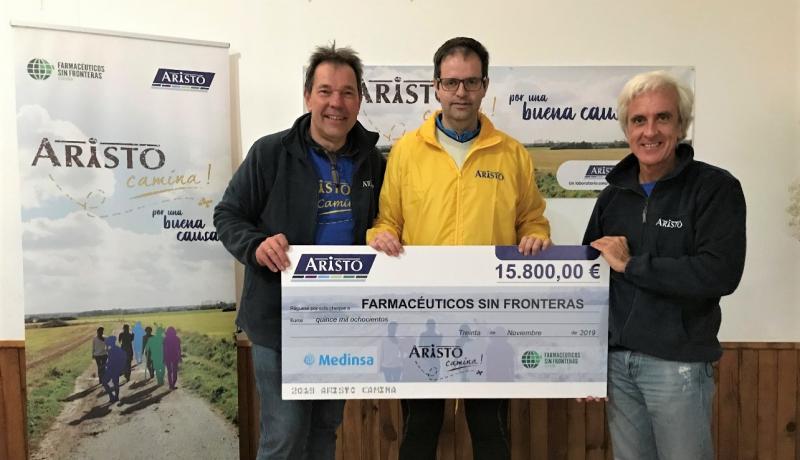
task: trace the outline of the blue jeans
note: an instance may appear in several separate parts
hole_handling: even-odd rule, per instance
[[[714,385],[712,364],[705,362],[680,362],[664,360],[638,352],[626,351],[610,351],[608,360],[608,421],[614,457],[621,460],[709,460],[714,458],[711,429],[711,416]]]
[[[336,447],[336,431],[343,418],[345,400],[315,401],[281,400],[281,352],[265,347],[252,344],[252,357],[260,400],[260,436],[257,460],[334,460]]]

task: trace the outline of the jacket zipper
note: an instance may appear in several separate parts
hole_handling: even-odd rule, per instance
[[[622,346],[623,339],[623,335],[633,314],[639,295],[639,291],[638,289],[634,292],[634,296],[631,303],[631,309],[625,322],[622,327],[620,331],[618,340]],[[645,199],[644,206],[642,210],[642,240],[645,238],[644,234],[646,230],[647,214],[648,207],[649,203],[649,196],[646,196]]]
[[[649,197],[650,196],[646,197],[644,206],[642,212],[642,224],[646,224],[647,212],[649,201]]]
[[[331,172],[331,178],[338,191],[339,183],[339,175],[337,167],[336,169],[337,162],[336,155],[326,151],[325,153],[329,160]]]

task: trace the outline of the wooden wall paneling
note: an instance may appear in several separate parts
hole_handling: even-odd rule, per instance
[[[565,399],[552,399],[548,401],[548,460],[566,460],[567,456],[568,433],[567,402]]]
[[[445,401],[444,408],[444,415],[442,427],[440,433],[437,449],[438,460],[456,460],[455,451],[456,442],[455,409],[456,411],[455,400],[450,399]]]
[[[0,458],[5,459],[11,456],[10,450],[9,420],[12,415],[5,401],[11,397],[5,396],[11,392],[11,380],[15,378],[10,370],[6,369],[5,364],[5,355],[9,353],[9,349],[0,349]]]
[[[454,428],[454,443],[453,447],[454,453],[454,458],[460,460],[473,460],[472,445],[472,441],[469,432],[469,427],[466,418],[466,407],[467,401],[463,399],[453,400],[454,410],[453,416]]]
[[[343,422],[337,430],[336,435],[337,440],[336,447],[335,456],[335,460],[344,460],[343,445],[343,433],[347,425],[348,420],[343,420]]]
[[[795,391],[797,404],[795,410],[795,420],[794,424],[791,428],[794,430],[795,448],[795,460],[800,460],[800,429],[798,429],[798,423],[800,423],[800,371],[798,374],[796,392]],[[796,355],[796,365],[799,370],[800,368],[800,347],[795,349]]]
[[[548,400],[544,399],[534,399],[530,401],[531,413],[531,460],[548,460],[548,453],[549,449],[548,444],[549,440],[548,433],[549,429],[548,422]]]
[[[0,349],[0,458],[14,460],[26,459],[28,454],[27,443],[27,433],[26,410],[24,403],[26,392],[25,355],[24,347],[16,346],[5,346]]]
[[[239,341],[237,348],[238,405],[239,437],[240,460],[256,460],[260,430],[259,421],[259,403],[251,357],[251,348],[248,341]]]
[[[0,361],[0,457],[3,459],[10,458],[8,435],[9,431],[8,420],[10,417],[10,413],[6,408],[6,399],[5,395],[7,390],[4,384],[4,378],[9,379],[11,378],[5,370]],[[2,357],[7,351],[3,349],[0,349],[0,359],[1,361]]]
[[[714,418],[716,437],[716,451],[719,459],[733,459],[737,457],[739,434],[739,402],[740,398],[739,391],[739,362],[740,354],[739,350],[725,350],[717,367],[717,385],[715,398],[718,402],[718,409]]]
[[[714,447],[714,452],[718,452],[718,444],[717,440],[719,436],[718,416],[719,408],[719,378],[718,363],[714,363],[714,370],[713,381],[715,386],[715,390],[712,399],[711,429],[712,433],[712,444]]]
[[[345,460],[362,460],[361,453],[361,448],[363,440],[363,426],[361,422],[362,412],[361,410],[362,400],[350,400],[345,404],[344,413],[344,418],[348,423],[342,425],[342,430],[341,443],[343,448],[341,457]]]
[[[800,351],[797,343],[726,343],[724,353],[715,370],[716,390],[713,421],[717,459],[757,459],[800,460],[797,423],[800,412]],[[512,439],[512,460],[611,459],[613,448],[610,444],[605,420],[606,408],[604,403],[581,403],[571,400],[518,400],[510,400],[509,417]],[[337,448],[337,460],[396,460],[402,432],[402,416],[399,400],[357,401],[348,402]],[[257,397],[248,348],[240,349],[240,408],[241,450],[243,460],[254,458],[257,446],[258,428]],[[471,445],[465,420],[463,400],[456,406],[452,400],[446,402],[445,422],[440,439],[439,460],[471,460]],[[7,431],[2,416],[6,402],[0,400],[0,430]],[[0,392],[7,393],[5,373],[0,383]]]
[[[607,434],[605,418],[605,403],[596,401],[586,403],[585,413],[586,421],[585,435],[586,451],[586,460],[601,460],[605,457],[605,453],[607,444]]]
[[[363,427],[362,432],[365,436],[362,448],[362,459],[378,459],[380,454],[380,420],[378,416],[378,405],[376,400],[363,400],[361,408],[362,412]]]
[[[567,412],[567,454],[566,458],[569,460],[585,460],[586,456],[586,402],[577,402],[574,398],[566,400]]]
[[[759,352],[758,365],[758,425],[757,434],[758,438],[757,447],[759,460],[776,460],[776,444],[777,388],[777,350],[763,350]]]
[[[739,460],[752,460],[757,459],[758,409],[758,373],[759,351],[750,349],[745,349],[740,351],[739,380],[739,405],[740,409],[738,421],[738,431],[739,447],[737,452]]]
[[[794,459],[796,454],[796,431],[797,381],[798,371],[796,350],[779,350],[778,354],[777,365],[778,372],[777,393],[776,434],[776,459]]]
[[[27,459],[29,453],[28,446],[28,436],[27,429],[28,425],[27,416],[27,409],[26,405],[27,401],[27,374],[25,347],[23,346],[17,349],[17,353],[18,373],[20,377],[20,388],[19,386],[20,402],[18,408],[20,416],[18,417],[19,423],[17,432],[20,446],[19,451],[23,458]]]
[[[378,415],[380,426],[380,450],[379,459],[394,459],[398,457],[399,453],[399,446],[402,435],[402,417],[400,403],[398,400],[379,400],[379,406]]]
[[[511,442],[511,460],[528,460],[531,456],[531,444],[532,438],[531,433],[530,400],[520,399],[511,399],[509,402],[509,426]]]

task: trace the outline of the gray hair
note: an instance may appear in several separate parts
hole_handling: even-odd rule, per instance
[[[643,93],[664,89],[672,89],[678,94],[678,108],[681,134],[679,140],[685,139],[690,125],[693,119],[694,95],[689,88],[667,72],[662,70],[638,74],[631,78],[624,86],[618,98],[617,114],[623,131],[627,136],[628,108],[632,100]]]

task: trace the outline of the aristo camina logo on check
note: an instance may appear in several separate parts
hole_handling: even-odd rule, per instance
[[[54,68],[47,60],[40,58],[33,58],[28,62],[27,67],[27,72],[32,79],[39,80],[46,80],[52,75]]]

